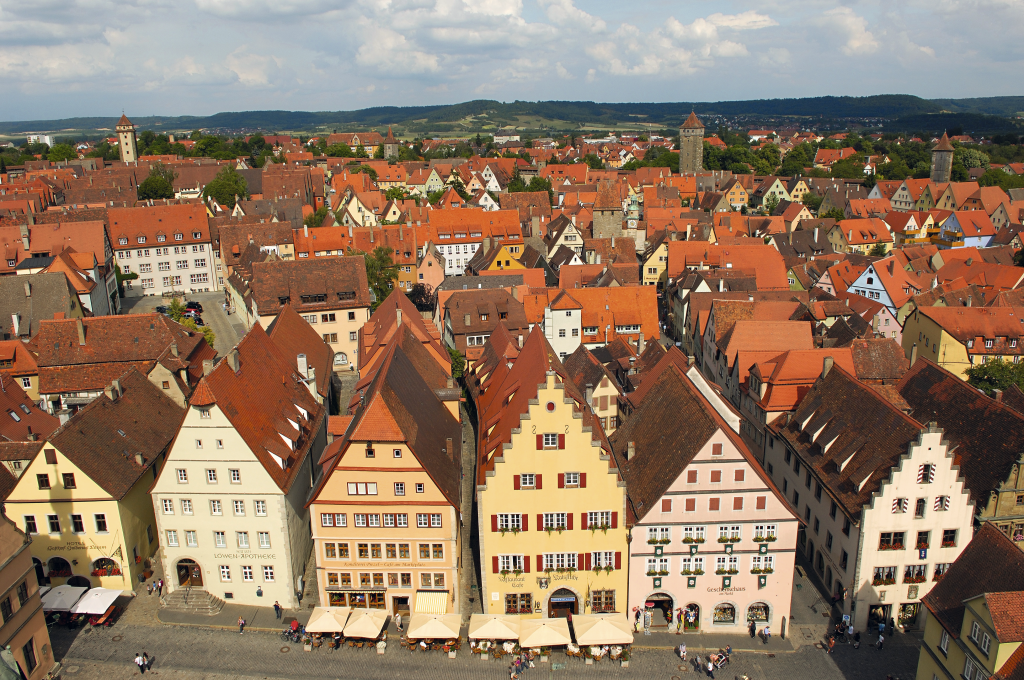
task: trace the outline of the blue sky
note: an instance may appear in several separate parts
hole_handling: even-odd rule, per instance
[[[198,115],[237,110],[340,110],[382,105],[453,103],[477,98],[618,101],[665,101],[907,93],[928,97],[960,97],[1022,94],[1024,0],[777,1],[607,0],[0,0],[0,120],[59,118],[81,115]]]

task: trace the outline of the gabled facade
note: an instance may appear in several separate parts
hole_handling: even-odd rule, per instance
[[[216,367],[207,364],[163,469],[150,491],[163,546],[162,557],[166,584],[171,592],[181,588],[204,589],[217,598],[244,605],[262,605],[277,600],[286,608],[299,607],[296,584],[303,575],[311,547],[309,513],[305,506],[312,479],[312,468],[326,445],[326,410],[312,394],[304,376],[297,375],[294,360],[286,358],[260,327],[254,327]]]
[[[630,561],[629,566],[629,611],[653,604],[654,625],[665,625],[673,610],[685,610],[684,631],[729,632],[744,630],[748,625],[781,627],[789,618],[798,520],[734,429],[739,424],[732,411],[719,400],[717,406],[734,421],[729,424],[704,395],[713,394],[695,368],[684,375],[670,359],[664,357],[645,379],[654,381],[643,400],[612,438],[615,457],[629,488]]]
[[[527,617],[562,617],[572,613],[626,612],[627,583],[625,489],[599,422],[539,329],[533,329],[515,360],[486,366],[487,374],[469,377],[480,382],[475,401],[478,419],[476,486],[481,568],[481,597],[485,613],[517,613]]]
[[[370,382],[364,387],[347,431],[324,451],[316,470],[317,481],[309,499],[320,601],[326,605],[386,609],[393,614],[459,612],[459,567],[461,559],[461,425],[427,382],[440,369],[418,367],[399,345],[397,336],[389,345]],[[429,370],[428,377],[418,371]]]

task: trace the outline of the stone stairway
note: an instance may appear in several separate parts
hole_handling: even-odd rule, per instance
[[[212,616],[218,614],[225,605],[224,601],[212,595],[207,590],[196,588],[180,588],[160,598],[163,606],[168,609],[202,615]]]

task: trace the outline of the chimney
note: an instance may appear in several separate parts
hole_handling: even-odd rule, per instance
[[[1001,402],[1003,398],[1003,392],[1001,389],[995,388],[992,395],[993,399],[998,402]]]
[[[235,373],[238,373],[240,369],[239,360],[239,356],[237,348],[233,348],[227,356],[227,360],[230,367]]]
[[[641,331],[638,342],[638,350],[641,354],[644,350],[645,346],[645,341],[643,332]]]
[[[519,334],[518,339],[518,344],[520,348],[523,346],[523,335],[521,334]]]
[[[719,287],[719,292],[724,292],[724,278],[720,278],[722,279],[719,279],[719,284],[718,289]]]
[[[400,307],[396,309],[396,327],[400,328],[402,324],[403,320],[402,315],[402,310]]]
[[[301,353],[297,355],[297,367],[299,375],[303,378],[306,378],[308,374],[308,369],[307,358],[305,354]]]
[[[454,389],[454,380],[452,377],[448,377],[446,383],[446,387],[449,389]]]
[[[59,424],[62,426],[66,424],[70,420],[71,416],[71,411],[68,409],[63,409],[57,412],[59,420]]]
[[[446,438],[446,452],[450,458],[454,461],[454,457],[453,438],[449,437],[450,438]]]
[[[596,254],[596,259],[595,264],[601,265],[601,254],[599,253]]]
[[[826,377],[832,368],[834,364],[834,360],[832,356],[826,356],[823,360],[823,366],[821,376],[823,380]]]
[[[84,326],[83,322],[81,318],[77,318],[76,323],[79,341],[79,346],[86,346],[86,340]]]
[[[465,313],[465,325],[468,326],[471,324],[471,315],[467,313],[466,315]]]
[[[910,356],[910,365],[911,367],[915,364],[918,357],[918,352],[917,343],[913,343]]]
[[[587,383],[585,392],[587,405],[588,404],[592,406],[594,405],[594,389],[593,384]]]
[[[170,348],[170,349],[172,356],[177,357],[179,356],[178,347],[176,341],[171,343]]]
[[[813,231],[813,239],[816,244],[818,240],[818,235],[819,229],[818,227],[815,227]]]
[[[629,441],[627,445],[627,461],[631,460],[635,455],[635,446],[634,441]]]
[[[207,359],[202,361],[203,373],[204,376],[208,375],[212,372],[214,364],[213,359]]]
[[[145,459],[142,455],[141,453],[136,453],[135,456],[135,460],[137,464],[141,467],[145,465]]]
[[[968,295],[966,299],[966,303],[967,307],[971,307],[972,305],[972,296]]]

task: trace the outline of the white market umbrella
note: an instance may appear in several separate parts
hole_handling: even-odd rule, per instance
[[[531,648],[569,645],[572,641],[570,635],[567,618],[553,618],[551,619],[526,619],[521,622],[519,640],[521,648]]]
[[[483,614],[473,613],[469,625],[468,638],[473,639],[518,640],[520,633],[521,622],[519,615]]]
[[[42,599],[42,602],[44,611],[70,611],[71,607],[81,598],[89,588],[63,585],[52,588]]]
[[[387,615],[385,611],[377,609],[359,608],[352,610],[343,631],[344,637],[369,638],[374,639],[378,637],[387,620]]]
[[[581,646],[604,645],[620,645],[633,643],[633,635],[624,613],[609,615],[575,615],[572,622],[577,644]]]
[[[461,614],[443,614],[439,615],[423,614],[413,614],[410,619],[407,639],[445,639],[458,638],[460,634]]]
[[[324,633],[342,632],[345,628],[345,624],[351,611],[351,607],[315,607],[305,628],[307,632]]]
[[[122,595],[123,591],[96,587],[89,590],[70,610],[73,614],[104,614],[118,597]]]

